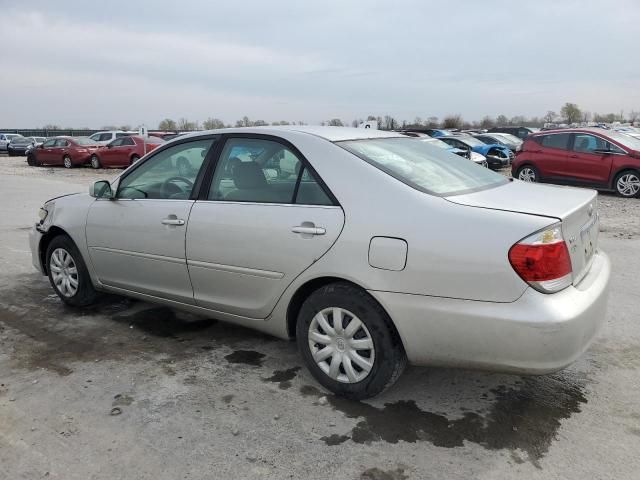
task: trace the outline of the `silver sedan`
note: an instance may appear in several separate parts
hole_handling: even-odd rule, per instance
[[[610,271],[609,258],[598,249],[597,195],[594,191],[532,184],[512,180],[427,143],[392,132],[332,127],[225,129],[183,136],[156,149],[112,181],[97,181],[87,194],[74,194],[50,200],[44,205],[30,238],[34,265],[45,275],[60,298],[69,305],[82,306],[94,302],[101,291],[122,294],[239,324],[286,339],[296,338],[303,359],[314,377],[331,392],[354,399],[377,395],[396,381],[407,362],[420,365],[444,365],[543,375],[563,368],[583,354],[604,321]]]

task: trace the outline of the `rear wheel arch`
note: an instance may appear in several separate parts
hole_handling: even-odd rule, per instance
[[[610,185],[613,190],[616,190],[616,181],[618,177],[622,174],[626,172],[631,172],[640,175],[640,168],[632,166],[624,166],[619,168],[614,172],[612,172],[611,176]]]
[[[377,299],[368,293],[365,288],[351,281],[338,277],[332,277],[319,277],[308,281],[299,287],[291,298],[288,305],[286,317],[287,327],[287,333],[290,338],[295,338],[298,315],[304,302],[311,294],[324,287],[331,284],[347,284],[360,290],[370,297],[385,312],[389,325],[400,344],[404,346],[399,333],[391,317],[386,310]]]

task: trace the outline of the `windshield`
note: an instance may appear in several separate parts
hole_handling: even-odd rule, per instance
[[[439,139],[435,138],[421,138],[421,141],[425,142],[431,145],[448,150],[453,148],[453,147]]]
[[[640,139],[636,137],[629,134],[613,131],[607,131],[606,134],[608,136],[613,140],[619,143],[628,148],[636,151],[640,151]]]
[[[411,138],[388,138],[386,139],[372,139],[337,142],[340,146],[402,182],[418,190],[435,195],[444,196],[459,194],[494,187],[509,182],[504,176],[478,165],[467,159],[443,150],[419,139]]]
[[[15,144],[28,144],[32,143],[33,140],[31,138],[21,137],[15,137],[11,139],[10,143]]]
[[[16,138],[22,138],[22,135],[18,134],[6,134],[5,137],[10,140]]]
[[[79,145],[84,146],[86,146],[97,145],[97,144],[93,139],[86,137],[77,137],[72,140]]]
[[[486,144],[474,137],[473,137],[465,135],[463,136],[455,136],[455,138],[472,147],[483,146]]]
[[[502,133],[498,135],[495,135],[503,139],[506,143],[513,144],[517,145],[522,143],[522,140],[518,137],[514,135],[506,133]]]

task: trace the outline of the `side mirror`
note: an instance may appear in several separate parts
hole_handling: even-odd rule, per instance
[[[109,147],[109,149],[113,148],[113,145],[110,143],[106,145],[108,149]]]
[[[95,182],[90,186],[89,193],[91,197],[98,198],[102,198],[113,199],[113,193],[110,182],[105,180],[101,180]]]
[[[43,144],[39,144],[37,148],[41,148],[40,149],[44,148]]]

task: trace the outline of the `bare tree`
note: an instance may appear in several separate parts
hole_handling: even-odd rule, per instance
[[[328,126],[340,126],[340,127],[344,126],[343,122],[339,119],[336,118],[329,120],[327,123]]]
[[[167,131],[175,131],[177,128],[176,122],[170,118],[166,118],[160,122],[158,126],[159,131],[160,130]]]
[[[582,113],[578,105],[573,103],[567,102],[562,108],[560,113],[567,123],[570,124],[576,123],[580,121],[582,117]]]
[[[485,128],[490,128],[495,126],[495,121],[492,117],[488,116],[485,116],[480,123],[480,127]]]
[[[439,125],[439,121],[438,117],[434,116],[429,116],[431,117],[428,117],[426,124],[427,127],[432,128],[437,128]]]
[[[197,130],[198,128],[198,122],[193,122],[183,117],[178,121],[177,125],[177,129],[181,131],[190,131]]]
[[[549,110],[545,115],[543,118],[546,123],[553,123],[557,120],[558,114],[557,116],[556,112]]]
[[[206,130],[220,129],[225,127],[224,122],[217,118],[211,118],[212,117],[209,118],[203,122],[203,128]]]
[[[455,115],[449,115],[443,118],[443,128],[447,129],[460,128],[463,126],[463,120],[461,116],[462,115],[457,114]]]

